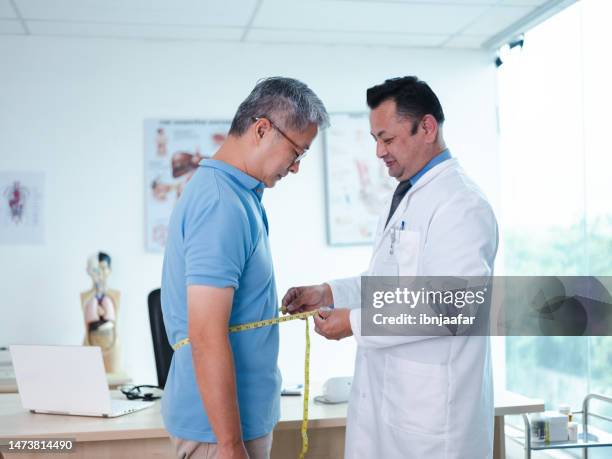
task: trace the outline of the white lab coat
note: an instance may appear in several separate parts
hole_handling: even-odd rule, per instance
[[[361,336],[360,291],[360,277],[330,281],[335,307],[351,307],[350,322],[358,346],[352,390],[349,402],[346,437],[345,458],[352,459],[402,458],[419,459],[484,459],[492,457],[494,407],[489,337],[462,337],[381,337]],[[455,159],[449,159],[435,166],[424,174],[404,197],[386,228],[384,227],[391,199],[381,214],[369,268],[364,275],[439,276],[487,276],[493,274],[493,264],[498,244],[497,223],[491,207],[476,185],[468,178]],[[391,231],[405,221],[405,229],[390,256]]]

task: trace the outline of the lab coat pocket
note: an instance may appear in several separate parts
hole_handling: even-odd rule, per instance
[[[399,268],[399,276],[416,276],[418,272],[418,266],[420,247],[420,232],[416,231],[405,231],[397,231],[398,235],[398,240],[396,246],[396,255]]]
[[[391,427],[403,431],[431,435],[442,434],[446,432],[448,395],[448,382],[447,365],[441,364],[427,364],[402,359],[392,355],[386,355],[385,361],[382,410],[381,415],[383,420]]]
[[[387,240],[383,241],[382,248],[374,254],[369,270],[369,275],[379,277],[379,281],[383,287],[390,289],[398,287],[399,266],[396,257],[391,252],[390,238],[387,237]]]
[[[398,277],[399,273],[398,269],[398,264],[396,260],[391,258],[386,258],[377,264],[377,270],[375,275],[379,277],[379,281],[384,288],[389,289],[395,288],[399,286]]]

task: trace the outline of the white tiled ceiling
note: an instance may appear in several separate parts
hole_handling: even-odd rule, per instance
[[[193,40],[266,43],[297,43],[335,45],[454,48],[471,48],[494,47],[533,26],[577,0],[279,0],[0,0],[0,35],[21,34],[45,36],[102,37],[125,39]]]
[[[2,19],[15,18],[16,16],[15,12],[8,0],[0,0],[0,19]]]
[[[73,22],[28,21],[30,32],[34,35],[57,36],[96,37],[130,38],[180,40],[239,41],[243,32],[241,28],[198,27],[192,26],[133,24],[110,23],[106,24]]]
[[[286,3],[282,0],[265,0],[262,5],[253,23],[253,28],[273,28],[281,26],[297,30],[311,30],[373,32],[390,32],[420,34],[452,34],[464,27],[484,12],[489,7],[481,5],[453,5],[364,2],[328,1],[320,1],[312,0],[294,4],[289,8],[283,7]]]
[[[512,7],[501,6],[494,8],[490,8],[476,20],[466,28],[462,30],[462,33],[473,35],[486,35],[491,36],[519,21],[533,10],[533,7],[520,7],[516,6]]]
[[[402,47],[437,47],[447,39],[446,35],[434,35],[398,33],[356,32],[301,30],[287,29],[286,30],[253,28],[247,37],[251,42],[276,43],[336,44],[342,45],[346,44],[368,46],[381,46],[379,45]]]
[[[344,0],[325,0],[329,1],[364,2],[373,3],[392,3],[415,4],[419,3],[426,4],[466,5],[502,5],[536,6],[546,2],[538,0],[419,0]]]
[[[59,21],[107,23],[186,25],[215,26],[235,26],[242,27],[246,26],[257,0],[235,0],[213,1],[191,0],[38,0],[13,0],[24,18],[42,20]]]
[[[477,48],[488,39],[488,36],[476,35],[465,35],[461,34],[450,38],[444,42],[444,48],[458,48],[462,49],[469,48]]]
[[[0,19],[0,35],[23,34],[23,28],[20,21],[14,20],[8,20]]]

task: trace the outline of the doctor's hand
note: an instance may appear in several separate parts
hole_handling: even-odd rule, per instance
[[[327,283],[317,285],[293,287],[288,290],[284,296],[282,302],[282,310],[291,314],[310,311],[317,309],[324,306],[330,306],[333,302],[333,297],[331,288]]]
[[[316,332],[328,339],[340,340],[353,334],[349,317],[350,313],[350,309],[339,309],[321,308],[318,314],[314,314],[315,330]]]

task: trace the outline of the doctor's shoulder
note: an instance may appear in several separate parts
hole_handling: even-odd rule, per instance
[[[452,169],[442,176],[440,182],[440,190],[444,200],[448,201],[453,200],[459,200],[479,207],[488,208],[492,211],[488,198],[480,187],[460,166],[455,169]]]
[[[441,177],[437,189],[437,197],[433,218],[452,215],[456,217],[461,216],[461,220],[464,225],[477,224],[485,224],[485,226],[496,226],[496,218],[492,207],[484,192],[463,170],[459,168]]]

